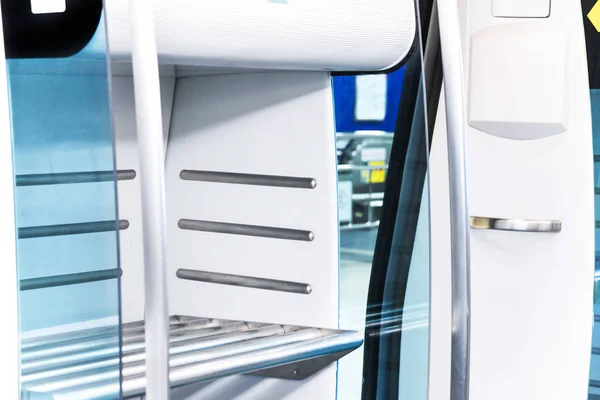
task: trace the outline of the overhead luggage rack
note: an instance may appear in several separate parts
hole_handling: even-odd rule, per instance
[[[240,374],[250,374],[283,379],[305,379],[362,345],[362,334],[358,332],[284,325],[181,316],[171,316],[170,321],[170,384],[174,387]],[[23,343],[22,387],[24,399],[33,394],[42,394],[48,398],[59,400],[76,399],[109,399],[118,398],[120,393],[120,375],[119,366],[122,361],[123,398],[144,395],[146,387],[144,337],[144,322],[140,321],[123,325],[121,340],[117,335],[116,327],[104,327],[26,339]]]

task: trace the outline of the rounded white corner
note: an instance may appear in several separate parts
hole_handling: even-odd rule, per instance
[[[414,20],[413,18],[411,33],[412,32],[410,40],[408,41],[404,51],[401,56],[397,58],[394,62],[384,68],[377,71],[384,72],[394,68],[398,65],[404,62],[411,52],[415,43],[417,27],[416,22],[416,12]],[[413,12],[415,11],[413,6]]]

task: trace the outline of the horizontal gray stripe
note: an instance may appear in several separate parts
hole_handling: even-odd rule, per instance
[[[261,237],[302,241],[311,241],[315,238],[313,232],[309,231],[283,228],[263,226],[249,225],[208,221],[185,219],[181,219],[178,224],[181,229],[188,230],[217,233]]]
[[[291,188],[310,189],[314,189],[317,184],[315,178],[305,177],[298,177],[236,173],[226,172],[189,170],[184,170],[179,174],[182,180],[205,182],[221,183],[263,186]]]
[[[283,292],[303,294],[309,295],[312,291],[310,284],[296,282],[277,280],[262,278],[238,275],[218,273],[186,269],[179,269],[176,274],[178,278],[182,279],[209,283],[243,287]]]
[[[35,174],[17,175],[15,181],[17,187],[66,184],[90,183],[101,182],[107,182],[114,181],[115,175],[114,171],[90,171],[86,172],[57,173],[43,174]],[[125,180],[133,180],[136,176],[135,170],[121,170],[117,172],[117,179],[122,181]]]
[[[122,272],[120,269],[112,269],[108,270],[105,270],[59,275],[45,277],[25,279],[20,281],[20,290],[22,291],[40,289],[94,282],[115,279],[121,276]]]
[[[98,221],[96,222],[92,222],[54,225],[27,227],[18,228],[18,239],[24,239],[46,237],[72,235],[94,233],[116,231],[117,227],[117,221]],[[129,228],[129,222],[126,220],[120,220],[118,223],[118,229],[123,230]]]

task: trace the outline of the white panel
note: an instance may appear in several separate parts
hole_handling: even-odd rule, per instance
[[[198,65],[220,67],[241,67],[274,69],[331,70],[378,70],[390,67],[401,61],[411,48],[416,29],[413,0],[382,0],[375,5],[370,1],[344,0],[327,0],[311,1],[291,0],[282,4],[263,0],[225,0],[213,1],[183,0],[155,0],[155,14],[158,50],[161,62],[182,65]],[[128,1],[116,0],[107,0],[106,5],[111,59],[129,59],[131,51],[128,12]]]
[[[442,88],[431,147],[429,166],[430,192],[431,267],[430,284],[430,340],[429,363],[429,400],[444,400],[450,398],[451,334],[451,268],[449,186],[445,108],[444,93]]]
[[[512,139],[535,139],[561,133],[567,130],[569,81],[569,49],[570,39],[568,30],[549,30],[544,23],[526,23],[504,24],[484,29],[473,34],[471,41],[469,117],[469,124],[478,129],[491,134]]]
[[[177,78],[167,158],[168,265],[171,314],[179,314],[283,323],[307,326],[337,327],[338,303],[338,241],[335,143],[331,81],[327,73],[310,73],[296,72]],[[258,381],[251,389],[241,389],[237,397],[231,394],[221,398],[333,399],[335,395],[335,364],[308,381],[291,383],[267,379]],[[310,296],[180,280],[174,275],[179,267],[308,283],[314,288]],[[318,184],[314,190],[182,181],[179,176],[182,169],[264,174],[315,178]],[[314,242],[305,242],[180,230],[177,221],[182,218],[300,229],[314,231]],[[239,377],[234,380],[239,383],[246,378]],[[203,393],[199,398],[213,398]]]
[[[140,320],[144,318],[144,276],[142,230],[141,194],[139,178],[132,181],[122,181],[118,182],[119,218],[129,220],[131,226],[126,230],[120,232],[120,266],[123,271],[121,283],[121,294],[122,318],[124,323]],[[112,77],[112,106],[116,143],[116,161],[117,169],[134,169],[139,175],[139,166],[137,145],[133,83],[133,78],[125,76]],[[175,78],[161,78],[161,95],[165,141],[168,135],[175,82]]]
[[[570,51],[566,69],[569,75],[566,131],[562,134],[534,141],[514,141],[493,136],[468,127],[467,150],[469,203],[471,215],[533,219],[557,219],[563,221],[563,231],[558,234],[532,234],[509,232],[471,231],[471,268],[472,308],[470,397],[474,399],[499,400],[510,399],[587,399],[593,317],[592,294],[594,275],[594,235],[592,134],[586,54],[580,3],[569,0],[553,0],[551,16],[545,22],[545,30],[570,31]],[[430,400],[449,397],[449,370],[450,294],[447,201],[447,180],[444,183],[446,147],[438,129],[444,129],[444,121],[441,117],[436,123],[431,159],[432,205],[432,311]],[[474,0],[469,2],[466,28],[467,36],[496,24],[513,23],[508,20],[496,19],[490,14],[491,0]],[[554,62],[563,63],[562,50],[554,53]],[[469,66],[469,41],[465,55],[465,66]]]
[[[518,17],[541,18],[547,18],[550,14],[550,10],[551,0],[493,0],[493,15],[497,17]]]

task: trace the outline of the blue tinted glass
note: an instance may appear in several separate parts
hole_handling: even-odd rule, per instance
[[[592,117],[593,135],[594,162],[595,192],[596,190],[595,203],[595,211],[596,215],[600,214],[600,152],[600,90],[594,88],[591,92]],[[593,331],[592,352],[590,371],[590,384],[589,391],[590,399],[600,399],[600,326],[595,322]],[[598,284],[600,277],[600,238],[598,221],[596,224],[596,235],[595,239],[596,259],[595,282],[595,313],[594,311],[596,322],[600,315],[600,304],[599,299]]]
[[[88,354],[90,337],[101,338],[110,348],[111,361],[107,364],[113,377],[119,380],[119,361],[118,357],[119,287],[118,227],[127,228],[127,223],[118,221],[116,197],[114,147],[111,122],[108,69],[106,59],[106,36],[102,19],[93,38],[83,50],[68,58],[13,59],[7,60],[15,178],[15,203],[18,232],[17,251],[20,286],[19,315],[22,340],[21,361],[21,388],[26,393],[49,393],[69,386],[62,375],[53,376],[53,386],[36,374],[43,370],[59,371],[74,364],[62,356],[83,355],[79,362],[92,360],[93,353]],[[68,346],[76,343],[81,347]]]
[[[362,398],[409,399],[425,399],[427,395],[429,332],[429,197],[426,173],[426,134],[424,102],[418,82],[404,82],[404,67],[389,75],[336,77],[333,81],[338,157],[338,196],[340,232],[339,301],[339,328],[365,332],[365,345],[338,362],[337,400],[358,400]],[[388,167],[394,140],[409,143],[401,158],[405,173],[401,177],[389,175]],[[386,221],[382,216],[387,184],[399,188],[396,221]],[[409,112],[412,121],[397,121],[403,87],[412,88],[405,95],[416,99],[414,111]],[[383,269],[380,261],[375,260],[376,242],[391,240],[389,259]],[[394,138],[397,122],[411,123],[405,138]],[[400,181],[411,182],[398,187]],[[399,164],[397,154],[394,166]]]

